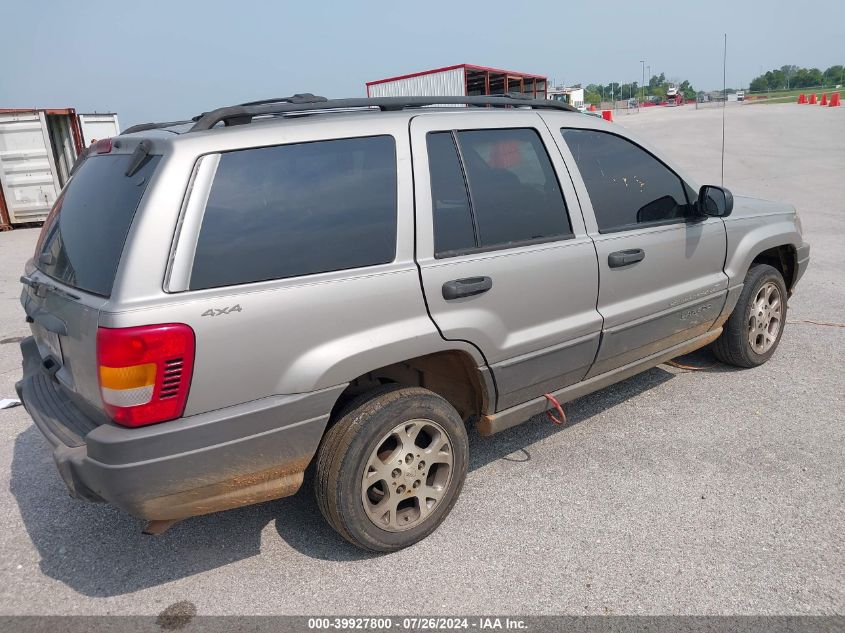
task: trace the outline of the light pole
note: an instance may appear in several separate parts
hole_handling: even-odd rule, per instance
[[[644,90],[645,86],[645,64],[644,60],[640,60],[640,62],[643,66],[642,67],[642,74],[641,97],[641,102],[644,102],[645,98]]]

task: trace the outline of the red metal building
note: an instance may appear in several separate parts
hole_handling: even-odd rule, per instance
[[[545,99],[547,94],[547,76],[467,64],[460,64],[367,82],[367,97],[396,96],[469,96],[515,94],[525,94],[536,98]]]

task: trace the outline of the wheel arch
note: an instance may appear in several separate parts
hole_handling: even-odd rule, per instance
[[[790,291],[796,280],[797,267],[797,249],[802,240],[795,223],[794,216],[767,216],[762,218],[739,219],[735,221],[726,221],[728,248],[725,266],[725,271],[729,278],[731,286],[741,285],[749,269],[756,263],[765,263],[771,265],[781,272]]]
[[[448,349],[406,359],[367,371],[352,380],[338,398],[332,410],[332,419],[352,399],[385,384],[393,383],[403,386],[417,386],[425,388],[440,396],[450,403],[464,420],[492,411],[495,404],[495,388],[490,371],[484,365],[480,366],[472,355],[466,351],[457,349]]]
[[[788,291],[791,291],[794,285],[797,271],[797,248],[791,244],[782,244],[762,251],[755,256],[751,262],[751,266],[758,264],[766,264],[771,266],[780,272],[784,279]]]

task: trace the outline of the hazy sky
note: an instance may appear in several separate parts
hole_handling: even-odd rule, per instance
[[[697,89],[711,90],[722,86],[722,34],[728,32],[728,85],[739,87],[764,70],[787,64],[821,68],[844,63],[842,27],[845,22],[845,4],[841,0],[813,1],[676,0],[669,2],[586,0],[558,0],[551,2],[486,1],[340,2],[179,1],[41,2],[1,2],[0,107],[75,107],[79,111],[117,111],[123,128],[138,122],[184,118],[222,105],[307,91],[332,97],[365,96],[364,81],[457,63],[468,63],[542,74],[569,84],[641,81],[643,58],[655,75],[663,71],[670,80],[688,78]]]

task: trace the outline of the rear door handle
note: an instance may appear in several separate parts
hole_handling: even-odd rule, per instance
[[[645,252],[641,249],[629,249],[611,253],[608,257],[608,266],[611,268],[615,268],[627,266],[643,260],[645,257]]]
[[[482,294],[490,290],[493,284],[491,277],[478,277],[466,278],[449,281],[443,284],[442,289],[442,295],[445,300],[450,300]]]

